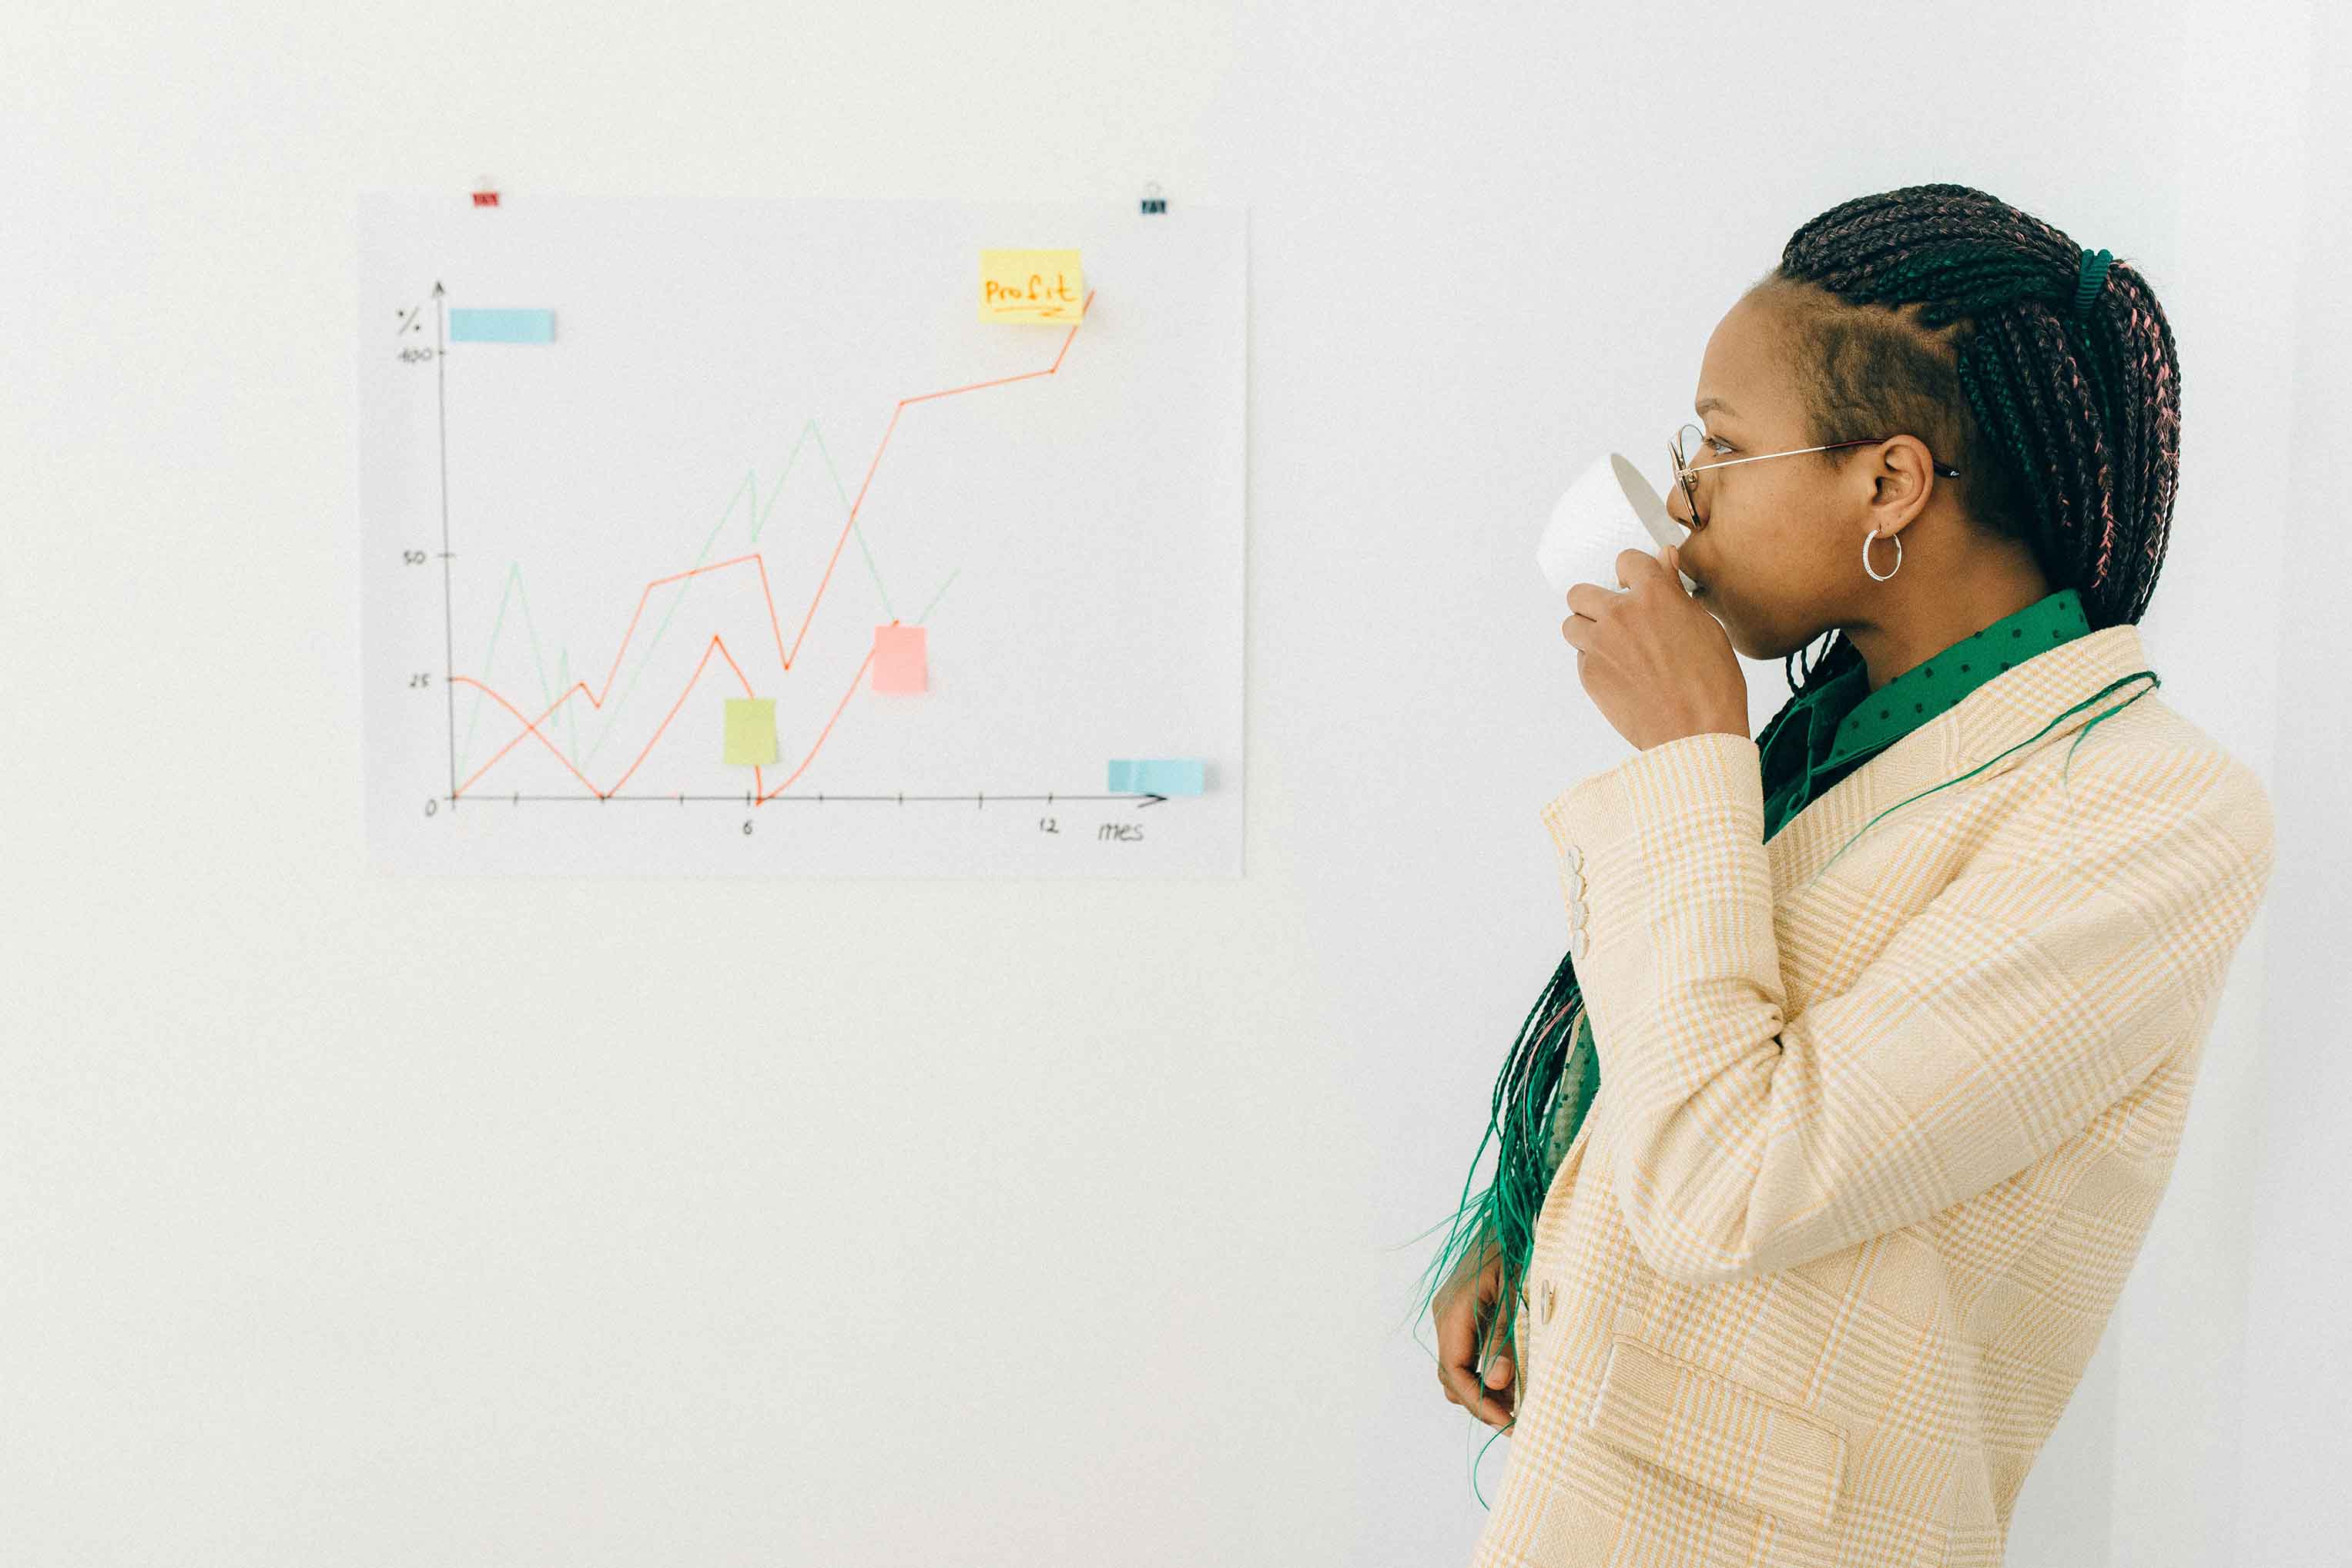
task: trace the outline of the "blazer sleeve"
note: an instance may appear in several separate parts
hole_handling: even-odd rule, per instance
[[[2172,1054],[2203,1038],[2232,953],[2250,925],[2273,866],[2271,807],[2257,774],[2223,751],[2086,745],[2072,758],[2066,779],[1996,827],[1959,874],[1898,929],[1848,987],[1787,1013],[1766,851],[1759,752],[1749,737],[1708,731],[1654,746],[1564,791],[1542,809],[1588,941],[1577,969],[1605,1086],[1589,1114],[1603,1118],[1613,1151],[1612,1180],[1633,1242],[1658,1274],[1687,1284],[1732,1280],[1790,1268],[1915,1223],[2008,1180],[2077,1134]]]

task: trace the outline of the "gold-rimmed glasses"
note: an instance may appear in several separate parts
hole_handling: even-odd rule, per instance
[[[1708,437],[1698,425],[1687,422],[1679,427],[1669,447],[1674,474],[1688,502],[1694,528],[1705,526],[1697,507],[1697,490],[1694,474],[1709,469],[1769,458],[1882,442],[1892,437],[1884,436],[1751,456],[1723,458],[1719,454],[1730,445],[1720,438]],[[1959,478],[1959,470],[1929,456],[1934,473],[1946,478]],[[1717,455],[1718,461],[1696,461],[1711,452]]]

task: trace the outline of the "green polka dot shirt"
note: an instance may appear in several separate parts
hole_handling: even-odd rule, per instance
[[[2091,630],[2077,590],[2070,588],[2053,593],[1949,647],[1870,692],[1867,669],[1859,665],[1822,684],[1778,716],[1759,738],[1766,790],[1766,837],[1854,768],[1914,729],[1948,709],[1980,685],[2032,656]]]

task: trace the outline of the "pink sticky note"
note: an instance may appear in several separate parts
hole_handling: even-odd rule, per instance
[[[876,626],[872,667],[872,690],[887,693],[919,693],[927,690],[926,666],[926,628],[920,626],[887,625]]]

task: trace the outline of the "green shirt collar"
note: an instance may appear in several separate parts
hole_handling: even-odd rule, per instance
[[[2052,593],[1964,638],[1870,691],[1866,667],[1859,665],[1823,683],[1805,700],[1805,713],[1790,713],[1774,750],[1801,739],[1803,752],[1787,756],[1772,773],[1824,769],[1883,748],[1952,707],[1978,687],[2025,659],[2091,630],[2078,591],[2070,587]]]
[[[2070,587],[2052,593],[1995,622],[1892,679],[1875,691],[1868,691],[1866,670],[1857,666],[1834,684],[1852,688],[1838,694],[1843,712],[1834,733],[1831,761],[1885,745],[1948,710],[1978,687],[2024,660],[2091,630],[2077,590]]]

